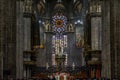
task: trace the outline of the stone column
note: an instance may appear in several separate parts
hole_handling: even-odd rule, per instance
[[[23,49],[25,51],[31,51],[31,17],[25,17],[23,18],[24,24],[22,28],[23,28],[23,46],[24,44]],[[28,78],[31,77],[30,72],[31,71],[29,67],[28,66],[26,71],[27,75],[26,77]]]
[[[101,21],[101,17],[91,17],[91,38],[92,50],[101,50],[101,26],[102,28],[101,24],[102,25]]]
[[[15,55],[16,50],[15,47],[16,47],[15,38],[16,38],[15,35],[16,30],[14,29],[16,28],[15,23],[16,22],[15,17],[15,0],[12,0],[12,3],[11,0],[1,0],[0,3],[0,31],[1,29],[0,34],[0,50],[1,48],[0,53],[0,58],[1,56],[0,60],[1,58],[0,62],[1,68],[0,67],[1,72],[0,70],[1,75],[0,78],[3,78],[3,70],[9,70],[7,71],[11,73],[8,75],[6,74],[7,77],[4,78],[11,77],[15,77],[15,61],[16,61],[13,55]],[[4,66],[3,64],[4,61]],[[4,55],[4,59],[3,57]]]
[[[17,24],[16,30],[17,34],[16,32],[16,52],[17,50],[16,55],[16,78],[21,79],[23,78],[23,58],[24,44],[24,30],[23,17],[23,12],[22,8],[23,6],[23,2],[21,1],[17,1],[16,3],[17,9],[16,7],[16,12],[17,18],[16,16],[17,20],[16,26]]]
[[[116,78],[120,77],[120,60],[119,62],[120,58],[120,54],[119,56],[120,50],[120,10],[119,12],[120,4],[119,6],[120,2],[119,0],[115,0],[113,1],[111,0],[110,5],[111,3],[110,7],[111,7],[110,11],[111,15],[110,14],[111,19],[110,26],[111,24],[110,28],[111,34],[111,76],[112,78]]]
[[[24,22],[23,31],[24,35],[23,33],[23,38],[24,40],[23,39],[24,46],[23,47],[24,51],[31,51],[31,18],[27,17],[24,17]],[[30,72],[30,70],[28,66],[26,69],[26,78],[27,78],[31,77]]]
[[[1,15],[0,20],[0,79],[3,79],[3,40],[4,36],[3,32],[4,22],[3,21],[4,17],[2,17],[3,15],[3,9],[4,11],[3,6],[3,1],[5,0],[0,0],[0,11],[1,9],[0,13],[0,17]]]
[[[102,34],[103,38],[103,42],[102,40],[103,44],[102,42],[103,46],[102,51],[102,75],[103,77],[114,78],[118,78],[120,75],[120,67],[119,69],[120,61],[119,62],[120,56],[119,54],[120,50],[120,10],[119,12],[120,4],[119,6],[120,2],[119,0],[105,0],[107,1],[103,1],[103,36]]]
[[[102,55],[101,59],[102,57],[101,61],[102,59],[102,74],[101,72],[103,78],[104,77],[111,78],[111,58],[110,54],[111,56],[110,52],[111,54],[110,49],[110,1],[108,0],[104,0],[106,1],[103,1],[102,11],[103,9],[102,13],[103,11],[102,16],[102,24],[103,22],[102,27],[102,52],[101,57]]]

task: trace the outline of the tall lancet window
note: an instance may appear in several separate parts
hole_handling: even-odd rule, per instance
[[[63,35],[61,38],[59,35],[53,35],[52,38],[52,55],[53,53],[52,58],[52,64],[55,65],[56,65],[55,60],[55,54],[61,54],[62,56],[62,54],[66,55],[66,58],[65,65],[67,65],[67,35]]]
[[[53,53],[52,58],[53,56],[52,61],[53,65],[56,65],[55,60],[55,55],[65,55],[66,57],[65,64],[63,65],[67,65],[67,35],[62,34],[65,32],[66,28],[67,24],[66,26],[67,22],[67,17],[61,14],[57,15],[59,14],[55,14],[52,18],[53,20],[52,24],[53,22],[53,30],[55,34],[52,36],[52,55]]]

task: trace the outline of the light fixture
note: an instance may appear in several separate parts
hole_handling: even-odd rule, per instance
[[[40,23],[43,21],[39,20],[39,24]]]
[[[77,22],[74,22],[74,24],[77,24]]]
[[[45,22],[42,22],[42,24],[45,24]]]
[[[82,21],[79,20],[76,22],[80,23]]]
[[[78,20],[73,23],[75,24],[83,24],[83,22],[84,21]]]

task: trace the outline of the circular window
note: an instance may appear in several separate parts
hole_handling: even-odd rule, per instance
[[[53,16],[53,23],[54,27],[53,25],[54,31],[60,32],[65,31],[65,27],[66,27],[67,20],[66,16],[60,15],[57,15]]]
[[[56,20],[56,27],[63,27],[63,21],[61,20]]]

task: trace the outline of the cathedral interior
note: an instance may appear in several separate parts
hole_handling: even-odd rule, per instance
[[[119,12],[120,4],[120,0],[0,0],[0,80],[46,80],[89,80],[120,80],[120,10]]]

